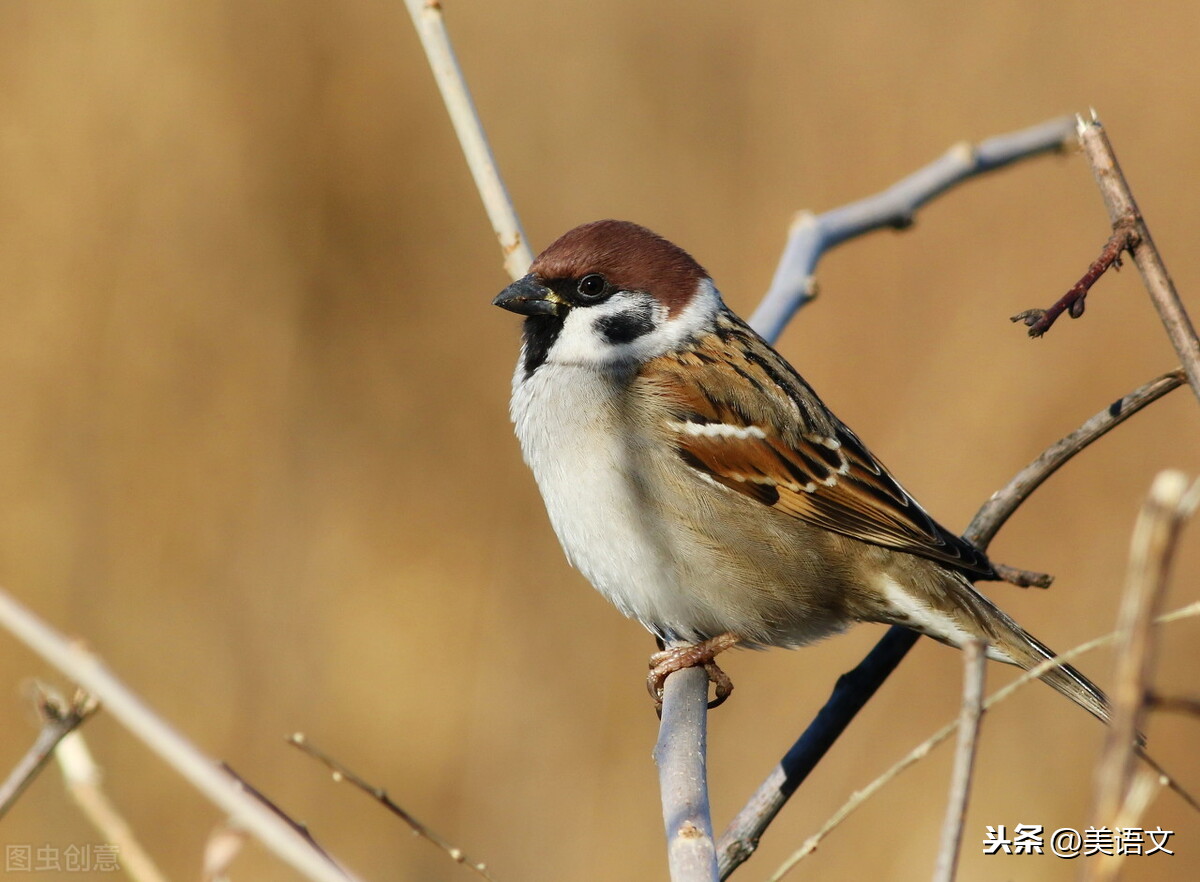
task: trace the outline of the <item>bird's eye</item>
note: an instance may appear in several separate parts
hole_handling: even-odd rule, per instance
[[[577,289],[579,295],[583,300],[594,301],[599,299],[606,293],[608,286],[606,280],[603,275],[597,273],[593,273],[585,276],[579,281]]]

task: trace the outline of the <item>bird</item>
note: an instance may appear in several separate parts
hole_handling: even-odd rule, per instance
[[[632,221],[600,220],[570,229],[537,256],[526,274],[494,297],[493,304],[524,317],[521,348],[512,382],[509,416],[567,560],[623,614],[638,621],[659,640],[646,685],[660,707],[665,677],[685,667],[704,666],[715,686],[715,707],[733,687],[714,657],[729,648],[802,647],[864,621],[902,626],[954,647],[982,640],[989,658],[1029,670],[1055,654],[973,587],[997,575],[985,552],[937,523],[777,351],[726,306],[709,273],[684,249]],[[1066,663],[1042,673],[1042,680],[1104,722],[1110,715],[1105,693]]]

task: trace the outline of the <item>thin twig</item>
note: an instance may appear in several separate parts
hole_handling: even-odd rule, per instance
[[[672,882],[709,882],[718,878],[718,872],[709,804],[706,773],[707,674],[703,668],[687,668],[669,677],[664,686],[664,712],[654,756],[659,769],[659,781],[668,849],[669,872]]]
[[[1179,367],[1149,381],[1106,407],[1063,438],[1051,445],[983,505],[963,536],[980,547],[986,548],[1001,527],[1031,493],[1077,453],[1138,412],[1184,383],[1184,373]]]
[[[448,35],[441,6],[437,0],[406,0],[406,5],[414,23],[477,188],[504,255],[504,267],[513,281],[524,275],[532,261],[532,256],[519,220],[503,182]]]
[[[930,753],[932,749],[948,739],[958,728],[959,720],[955,719],[937,731],[925,741],[913,748],[908,754],[865,787],[855,792],[833,816],[795,852],[789,856],[771,878],[771,882],[777,882],[801,860],[816,850],[825,837],[868,799],[903,772]],[[983,702],[983,711],[988,711],[1026,685],[1038,679],[1049,670],[1073,661],[1079,656],[1114,642],[1118,636],[1118,632],[1111,632],[1086,642],[1041,663],[1025,672],[1009,684],[991,695]],[[1156,618],[1155,624],[1161,625],[1200,615],[1200,602],[1195,602]],[[1151,765],[1177,792],[1181,792],[1179,786],[1159,766]]]
[[[310,743],[303,733],[294,733],[285,740],[324,765],[331,771],[335,781],[346,781],[372,798],[402,820],[414,834],[430,842],[442,850],[456,863],[464,865],[485,879],[494,880],[487,867],[482,863],[472,860],[459,848],[451,844],[437,833],[419,821],[402,807],[393,801],[384,789],[373,785]]]
[[[986,644],[977,640],[969,640],[963,645],[964,683],[962,707],[959,720],[959,734],[941,842],[933,882],[952,882],[955,878],[978,741],[980,723],[983,712],[983,697],[986,669]]]
[[[1057,301],[1048,309],[1029,309],[1010,317],[1012,322],[1023,322],[1028,328],[1028,335],[1035,338],[1043,336],[1064,311],[1069,311],[1071,318],[1076,319],[1084,314],[1087,295],[1091,288],[1108,269],[1121,267],[1120,254],[1125,251],[1132,252],[1138,242],[1135,220],[1131,217],[1126,217],[1114,224],[1114,231],[1103,248],[1100,255],[1089,267],[1083,276]]]
[[[720,836],[717,848],[723,880],[754,852],[763,833],[794,792],[918,639],[916,633],[897,626],[890,629],[859,666],[839,679],[829,700]],[[1002,525],[1049,475],[1121,422],[1183,383],[1182,372],[1177,369],[1150,381],[1087,420],[1080,427],[1051,446],[1021,471],[979,509],[963,536],[985,549]]]
[[[1152,624],[1161,606],[1176,545],[1184,522],[1200,501],[1200,482],[1191,482],[1179,471],[1164,471],[1157,476],[1135,524],[1126,588],[1119,617],[1117,668],[1111,695],[1112,718],[1097,771],[1096,799],[1093,820],[1095,826],[1112,826],[1125,801],[1133,775],[1135,754],[1144,713],[1143,699],[1148,691],[1155,655]]]
[[[101,785],[102,775],[89,750],[81,732],[75,731],[63,739],[55,753],[68,792],[83,814],[119,856],[122,871],[136,882],[165,882],[166,878],[141,843],[129,823],[108,797]]]
[[[308,878],[322,882],[346,882],[348,876],[313,850],[290,826],[245,792],[210,759],[154,712],[107,668],[101,659],[78,643],[70,640],[47,625],[6,592],[0,590],[0,625],[53,666],[99,700],[111,715],[211,801],[245,827],[271,852]]]
[[[1078,138],[1095,177],[1111,221],[1115,224],[1126,218],[1134,218],[1137,241],[1132,251],[1133,260],[1179,358],[1195,395],[1200,400],[1200,341],[1128,186],[1103,127],[1093,112],[1090,122],[1078,117],[1076,122]]]
[[[35,684],[35,703],[43,726],[33,744],[0,787],[0,820],[5,815],[45,766],[59,743],[94,713],[99,705],[92,697],[82,692],[77,692],[69,706],[56,693],[39,684]]]
[[[919,208],[963,181],[1037,155],[1065,149],[1074,139],[1073,119],[1064,116],[1018,132],[993,137],[973,146],[965,142],[954,146],[937,160],[873,196],[818,215],[806,211],[797,214],[791,225],[786,245],[771,284],[749,323],[768,340],[775,340],[795,312],[816,296],[814,275],[817,262],[826,251],[850,239],[883,227],[902,229],[911,225]]]

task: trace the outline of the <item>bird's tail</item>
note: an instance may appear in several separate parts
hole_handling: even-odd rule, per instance
[[[914,616],[900,623],[947,643],[959,646],[968,639],[981,639],[988,643],[987,655],[991,658],[1029,670],[1055,656],[1054,652],[1026,631],[1011,618],[980,593],[961,575],[948,573],[941,586],[944,599],[951,601],[953,612],[946,623],[944,614],[935,616],[937,627],[931,627]],[[1040,678],[1066,697],[1106,723],[1110,717],[1109,702],[1103,691],[1069,664],[1063,664],[1041,674]],[[931,608],[949,612],[945,604],[933,601]]]

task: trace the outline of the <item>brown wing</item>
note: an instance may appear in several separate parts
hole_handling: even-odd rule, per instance
[[[995,578],[991,565],[982,551],[936,523],[846,426],[840,423],[788,363],[735,317],[723,316],[716,333],[700,340],[692,350],[660,357],[643,371],[642,378],[654,377],[654,392],[669,403],[668,435],[686,464],[719,483],[809,524],[870,543],[929,558],[981,578]]]

